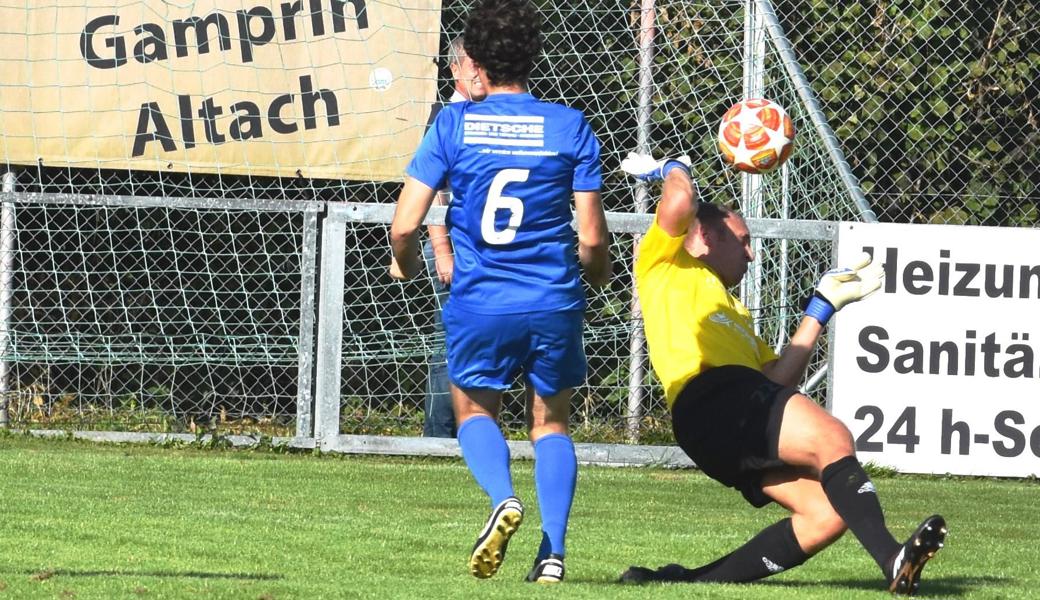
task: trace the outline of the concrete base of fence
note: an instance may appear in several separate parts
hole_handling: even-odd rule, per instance
[[[322,451],[356,454],[462,457],[456,439],[412,437],[391,437],[356,435],[340,435],[322,443]],[[671,468],[690,468],[696,466],[678,447],[664,446],[576,443],[575,446],[578,462],[587,465],[614,466],[651,466]],[[529,441],[509,441],[510,454],[513,459],[533,459],[533,447]]]
[[[90,431],[38,430],[27,430],[28,434],[39,437],[52,438],[68,438],[98,442],[119,443],[141,443],[160,444],[174,442],[178,443],[208,445],[214,442],[212,435],[198,435],[187,433],[154,433]],[[271,446],[276,447],[287,447],[305,449],[314,449],[316,445],[314,438],[294,437],[269,437]],[[229,435],[218,438],[236,447],[254,447],[261,443],[260,436],[240,435]]]
[[[348,454],[453,457],[461,457],[461,452],[456,439],[412,437],[391,437],[360,435],[340,435],[326,441],[321,447],[321,451]],[[648,466],[668,468],[692,468],[696,465],[677,447],[665,446],[575,443],[578,462],[584,465],[613,466]],[[209,445],[215,443],[211,435],[198,436],[188,433],[156,433],[44,430],[27,430],[30,435],[48,438],[69,438],[88,441],[114,443],[139,443],[160,444],[173,442],[187,444]],[[270,446],[303,449],[314,449],[319,446],[314,438],[294,437],[270,437]],[[526,441],[508,441],[511,457],[515,459],[534,460],[533,445]],[[249,448],[261,444],[261,437],[245,435],[220,436],[219,440],[235,447]]]

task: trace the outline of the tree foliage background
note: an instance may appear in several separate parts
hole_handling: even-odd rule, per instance
[[[881,221],[1026,226],[1040,226],[1040,11],[1035,0],[908,0],[838,3],[815,0],[780,0],[775,7],[855,173]]]

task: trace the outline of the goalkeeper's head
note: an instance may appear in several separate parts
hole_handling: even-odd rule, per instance
[[[527,0],[483,0],[469,12],[464,32],[465,50],[477,65],[486,72],[488,84],[492,86],[518,86],[526,88],[530,74],[541,51],[542,40],[541,31],[542,20],[538,10]]]
[[[740,214],[724,206],[708,203],[699,203],[695,221],[691,224],[684,246],[688,253],[702,261],[714,271],[727,288],[732,288],[739,284],[748,269],[748,264],[754,260],[754,253],[751,244],[751,235],[746,223]]]

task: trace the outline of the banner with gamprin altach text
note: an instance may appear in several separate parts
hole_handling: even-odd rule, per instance
[[[4,132],[0,160],[20,164],[374,180],[398,179],[419,142],[435,95],[440,23],[440,0],[405,0],[390,3],[367,0],[256,0],[172,2],[162,0],[50,1],[0,5],[0,71],[4,72],[0,101],[0,127]]]

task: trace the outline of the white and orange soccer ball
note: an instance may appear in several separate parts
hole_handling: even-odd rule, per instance
[[[791,119],[780,105],[767,99],[749,99],[734,104],[724,115],[719,126],[718,144],[724,160],[736,170],[753,174],[767,173],[776,169],[788,159],[793,149],[795,129]]]

